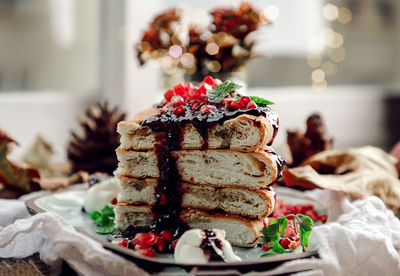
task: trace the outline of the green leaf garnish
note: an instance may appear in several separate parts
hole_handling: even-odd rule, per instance
[[[219,103],[231,92],[237,90],[242,87],[242,86],[229,80],[227,80],[221,84],[211,89],[208,89],[206,93],[208,101],[214,103]]]
[[[91,217],[96,223],[96,233],[103,234],[109,234],[115,231],[115,226],[114,219],[115,215],[112,206],[106,205],[101,211],[101,212],[97,211],[93,211],[91,215]]]
[[[256,106],[264,107],[268,105],[270,105],[274,104],[274,103],[268,100],[258,97],[254,96],[250,96],[250,99],[256,103],[258,105]]]
[[[109,224],[104,226],[100,226],[96,227],[96,233],[101,234],[110,234],[114,232],[115,228],[115,224],[113,223],[111,224]]]
[[[266,226],[261,230],[262,235],[260,238],[260,244],[266,244],[271,248],[260,256],[262,257],[276,254],[289,253],[294,251],[289,249],[285,249],[279,244],[280,237],[283,237],[288,224],[288,220],[287,217],[293,218],[293,224],[296,234],[298,233],[296,223],[299,228],[299,239],[304,252],[306,250],[309,244],[309,237],[311,233],[313,225],[313,222],[311,218],[305,215],[301,214],[293,215],[295,214],[289,214],[285,216],[278,219],[276,219]]]

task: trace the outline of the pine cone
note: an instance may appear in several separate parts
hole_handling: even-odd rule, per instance
[[[86,111],[84,116],[80,121],[81,128],[83,133],[80,137],[75,131],[71,131],[72,139],[68,146],[67,150],[68,158],[71,164],[73,173],[82,170],[90,173],[99,172],[105,172],[111,174],[116,169],[118,162],[116,156],[115,150],[119,145],[119,136],[116,131],[117,127],[117,123],[125,118],[125,114],[121,113],[116,106],[113,110],[109,110],[107,102],[103,104],[97,103],[90,106]]]

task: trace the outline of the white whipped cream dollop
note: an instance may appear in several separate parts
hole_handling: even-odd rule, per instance
[[[111,205],[111,201],[118,196],[119,190],[120,192],[120,188],[117,178],[112,177],[94,185],[89,188],[86,192],[84,198],[84,208],[87,213],[91,214],[95,210],[99,211],[104,208],[106,204]]]
[[[202,242],[206,238],[205,231],[200,229],[192,229],[185,232],[180,238],[176,245],[174,256],[176,262],[187,263],[208,263],[210,258],[209,256],[201,247]],[[241,261],[241,258],[234,253],[231,245],[225,238],[225,230],[213,229],[212,231],[215,233],[216,237],[221,243],[221,247],[224,257],[225,261],[230,262]]]

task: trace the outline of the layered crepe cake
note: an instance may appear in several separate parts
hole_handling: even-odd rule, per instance
[[[240,97],[234,90],[238,87],[231,82],[220,83],[207,77],[198,88],[188,84],[179,84],[165,93],[165,98],[159,108],[152,108],[136,115],[133,120],[120,122],[117,129],[121,137],[121,144],[116,151],[119,162],[115,175],[119,180],[121,188],[117,204],[114,208],[117,228],[127,235],[140,231],[161,231],[167,229],[177,232],[190,228],[215,229],[225,230],[227,238],[233,245],[247,247],[257,243],[261,230],[275,206],[275,194],[269,187],[280,175],[284,160],[270,148],[277,132],[279,123],[278,117],[264,101],[254,102],[248,97]]]

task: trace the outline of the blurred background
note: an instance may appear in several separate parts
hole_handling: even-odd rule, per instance
[[[207,17],[207,11],[222,6],[239,7],[241,1],[204,0],[200,1],[124,0],[0,0],[0,127],[10,133],[22,145],[12,153],[18,157],[34,140],[39,133],[52,143],[60,159],[65,158],[65,148],[70,138],[70,132],[77,124],[88,103],[106,100],[118,106],[130,116],[156,102],[163,91],[163,79],[166,74],[160,66],[156,66],[150,62],[140,67],[135,48],[154,16],[172,7],[181,7],[184,11],[192,9],[192,19],[197,22]],[[293,128],[305,129],[305,119],[313,112],[318,112],[323,116],[329,132],[335,137],[335,148],[345,148],[369,144],[389,149],[400,137],[400,2],[395,0],[283,0],[277,1],[259,0],[249,2],[263,13],[272,23],[261,27],[252,35],[256,43],[254,50],[257,57],[247,63],[244,71],[247,84],[247,94],[268,98],[275,103],[274,108],[280,116],[281,127],[275,144],[278,149],[285,150],[286,129]]]

